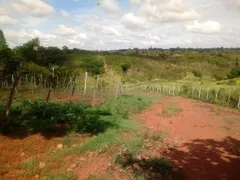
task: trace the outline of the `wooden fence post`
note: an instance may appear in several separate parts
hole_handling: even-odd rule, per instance
[[[98,86],[99,76],[97,76],[96,83],[93,95],[92,106],[95,106],[95,103],[96,93]]]
[[[85,98],[87,88],[87,84],[88,72],[85,72],[85,77],[84,84],[84,88],[83,101]]]
[[[198,97],[200,100],[201,96],[201,86],[199,89],[199,95]]]
[[[206,98],[208,102],[209,96],[209,88],[208,86],[207,93],[207,97]]]

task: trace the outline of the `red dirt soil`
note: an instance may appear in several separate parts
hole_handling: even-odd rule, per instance
[[[215,106],[193,100],[176,97],[167,97],[162,99],[159,103],[133,117],[135,119],[140,119],[139,121],[149,128],[152,131],[168,131],[168,137],[166,138],[181,145],[163,154],[157,150],[159,152],[151,152],[154,154],[158,154],[158,156],[166,156],[171,160],[174,165],[178,175],[172,179],[205,180],[236,180],[240,178],[240,112],[225,108]],[[180,107],[183,111],[176,116],[168,117],[161,115],[163,109],[168,106],[175,106]]]

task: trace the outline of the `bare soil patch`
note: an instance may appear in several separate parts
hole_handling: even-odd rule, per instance
[[[163,152],[159,150],[159,148],[152,149],[151,153],[157,156],[166,156],[171,160],[175,167],[175,172],[176,176],[172,179],[194,179],[192,180],[202,179],[206,180],[219,179],[234,180],[240,178],[240,170],[236,167],[240,167],[240,111],[214,106],[205,103],[179,97],[167,97],[162,99],[159,103],[146,110],[133,116],[134,119],[137,119],[146,126],[151,131],[168,131],[168,137],[166,141],[172,141],[173,144],[178,146],[169,147],[171,148],[167,151]],[[165,110],[163,109],[170,106],[177,106],[183,110],[173,116],[169,116],[159,115]]]

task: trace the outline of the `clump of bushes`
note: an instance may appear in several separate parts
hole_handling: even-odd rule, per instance
[[[228,78],[230,79],[240,77],[240,66],[239,66],[232,68],[231,72],[228,74]]]
[[[20,103],[13,106],[10,112],[10,122],[14,125],[24,127],[28,129],[32,129],[35,131],[49,130],[53,130],[60,125],[64,125],[70,129],[68,130],[73,130],[80,133],[99,133],[105,131],[109,127],[114,125],[110,122],[104,120],[104,116],[111,116],[111,111],[105,108],[97,107],[92,107],[89,105],[81,103],[72,104],[68,103],[64,103],[56,101],[46,103],[44,99],[39,99],[37,100],[25,100]],[[4,110],[0,105],[1,112]]]

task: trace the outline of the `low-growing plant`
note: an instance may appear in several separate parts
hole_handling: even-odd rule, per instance
[[[74,173],[70,172],[59,172],[61,173],[49,174],[44,178],[47,180],[77,180],[77,177]]]
[[[178,115],[179,113],[183,111],[182,109],[176,106],[168,106],[164,108],[162,112],[162,115],[167,116],[169,117]]]
[[[37,158],[30,158],[28,161],[21,164],[20,165],[21,168],[25,170],[24,171],[25,176],[29,176],[33,175],[38,172],[39,168],[38,169],[39,159]]]

